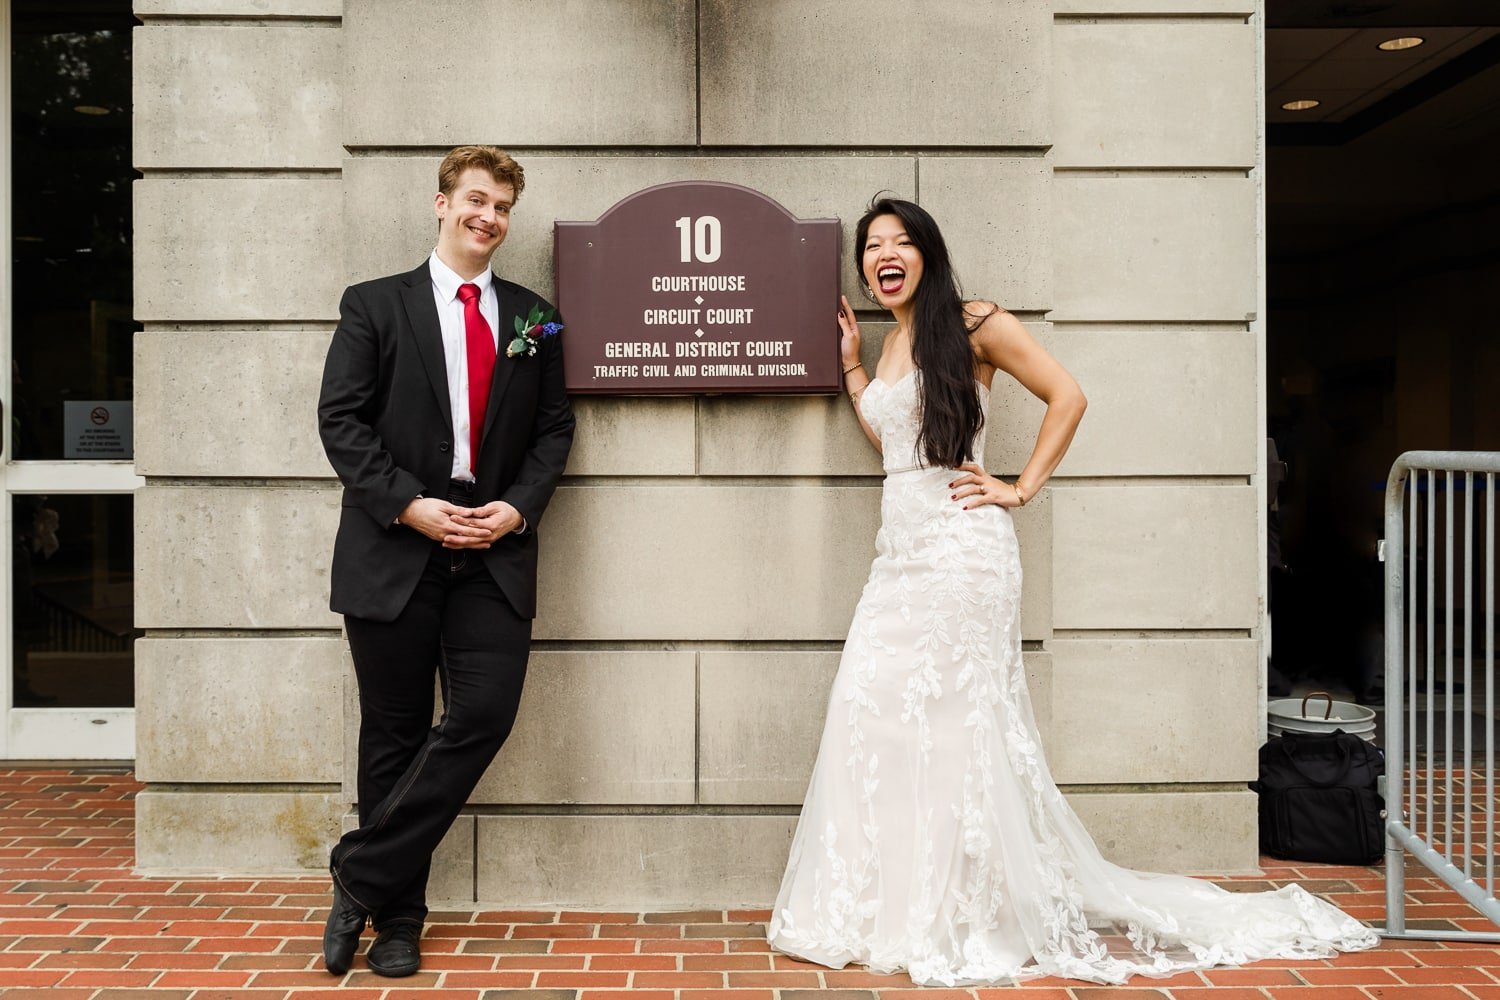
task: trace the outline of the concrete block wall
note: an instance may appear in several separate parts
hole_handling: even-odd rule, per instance
[[[496,141],[522,161],[528,177],[498,269],[545,294],[552,288],[552,221],[593,219],[631,191],[673,179],[725,179],[761,189],[801,216],[854,219],[877,190],[920,200],[943,224],[967,290],[1010,307],[1080,377],[1093,405],[1057,480],[1020,514],[1027,669],[1052,768],[1112,859],[1159,869],[1237,871],[1254,867],[1253,753],[1261,732],[1262,502],[1257,0],[809,0],[753,4],[724,0],[136,0],[136,126],[138,470],[148,481],[137,500],[138,717],[141,867],[222,870],[319,868],[353,806],[352,735],[358,719],[339,622],[325,607],[338,490],[317,441],[313,409],[323,357],[345,283],[413,267],[430,250],[436,163],[451,144]],[[517,728],[438,856],[433,895],[489,902],[634,907],[764,904],[773,896],[808,775],[838,654],[873,550],[881,472],[844,398],[580,398],[577,446],[545,527],[536,650]],[[1028,456],[1042,407],[1002,381],[992,403],[988,467],[1013,475]],[[475,66],[453,41],[480,30],[502,40],[493,63]],[[889,326],[874,311],[863,316],[871,363]],[[478,97],[452,98],[449,81],[466,76]],[[843,291],[863,303],[846,260]]]
[[[327,554],[338,501],[317,439],[313,403],[345,273],[342,155],[344,33],[340,0],[137,0],[133,50],[134,122],[135,313],[144,326],[135,348],[140,434],[135,464],[148,483],[136,496],[137,622],[148,634],[137,646],[137,772],[147,785],[138,802],[138,863],[146,870],[288,870],[321,868],[347,806],[342,788],[345,663],[338,620],[326,610]]]

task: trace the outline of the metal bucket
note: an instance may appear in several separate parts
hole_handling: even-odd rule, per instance
[[[1300,699],[1290,698],[1271,700],[1268,704],[1268,735],[1279,735],[1287,732],[1302,733],[1331,733],[1339,729],[1373,742],[1376,714],[1373,709],[1350,702],[1336,701],[1328,692],[1314,691]],[[1308,702],[1315,698],[1323,698],[1326,704],[1321,714],[1308,711]]]

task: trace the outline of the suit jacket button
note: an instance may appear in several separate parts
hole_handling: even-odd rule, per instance
[[[445,453],[449,451],[450,445],[448,441],[443,441],[439,443],[439,451]]]

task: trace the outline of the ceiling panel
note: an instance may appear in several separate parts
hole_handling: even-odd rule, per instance
[[[1336,121],[1346,120],[1351,117],[1358,114],[1396,92],[1397,88],[1391,87],[1384,87],[1370,90],[1357,100],[1352,101],[1340,108],[1337,114],[1329,119]]]
[[[1295,75],[1311,65],[1311,60],[1287,60],[1275,58],[1268,58],[1265,71],[1266,87],[1275,88],[1285,83]]]
[[[1349,39],[1311,64],[1293,80],[1299,88],[1357,88],[1389,85],[1399,75],[1411,73],[1417,76],[1424,74],[1444,59],[1443,50],[1461,51],[1455,46],[1466,36],[1476,34],[1475,29],[1463,28],[1438,29],[1410,27],[1402,29],[1372,29],[1353,33]],[[1427,38],[1427,43],[1415,48],[1393,52],[1381,51],[1377,46],[1381,41],[1407,34]]]
[[[1460,146],[1500,134],[1500,65],[1494,65],[1435,95],[1407,113],[1397,116],[1354,141],[1361,146],[1418,146],[1435,152],[1445,147]],[[1497,160],[1491,154],[1474,165],[1499,179]]]
[[[1500,34],[1500,25],[1482,28],[1464,27],[1437,27],[1410,24],[1399,26],[1341,31],[1323,28],[1296,29],[1286,28],[1267,30],[1267,121],[1274,123],[1337,123],[1378,104],[1384,98],[1416,83],[1454,58]],[[1380,51],[1378,44],[1385,39],[1412,34],[1427,40],[1419,47],[1393,52]],[[1290,100],[1316,99],[1322,103],[1318,108],[1302,112],[1281,111],[1280,105]],[[1321,54],[1311,59],[1290,56],[1288,52],[1302,54],[1321,50]]]
[[[1412,224],[1430,214],[1481,204],[1500,195],[1500,41],[1500,0],[1266,0],[1266,107],[1273,138],[1267,156],[1267,216],[1272,256],[1327,251],[1390,236],[1393,226]],[[1422,36],[1427,42],[1419,47],[1389,54],[1376,47],[1381,40],[1406,35]],[[1325,102],[1310,113],[1281,112],[1280,102],[1309,97]]]
[[[1358,32],[1348,29],[1272,29],[1266,30],[1266,48],[1269,58],[1312,61],[1319,58]]]

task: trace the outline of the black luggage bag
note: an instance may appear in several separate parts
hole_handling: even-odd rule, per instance
[[[1249,785],[1259,798],[1259,839],[1261,852],[1283,859],[1334,864],[1371,865],[1380,861],[1385,850],[1384,805],[1378,789],[1378,778],[1384,774],[1384,756],[1378,748],[1355,735],[1338,730],[1332,733],[1290,733],[1270,738],[1259,750],[1259,780]]]

